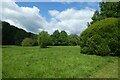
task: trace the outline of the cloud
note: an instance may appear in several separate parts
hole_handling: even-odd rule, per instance
[[[38,33],[40,29],[44,29],[45,26],[46,28],[47,23],[45,19],[39,14],[40,11],[37,7],[33,6],[32,8],[28,7],[19,7],[19,6],[14,3],[16,2],[3,2],[2,5],[2,11],[0,11],[0,14],[3,14],[2,15],[2,17],[0,16],[2,19],[0,19],[8,22],[13,25],[18,26],[16,27],[22,28],[26,30],[31,32]]]
[[[87,28],[87,22],[90,22],[95,10],[90,8],[78,9],[70,8],[60,12],[61,11],[53,10],[49,10],[49,14],[50,14],[52,18],[51,18],[50,22],[46,22],[48,21],[41,15],[40,10],[40,9],[35,6],[31,7],[20,7],[13,1],[11,2],[2,2],[2,11],[0,11],[0,16],[1,20],[9,22],[12,25],[14,25],[25,30],[29,32],[38,33],[43,30],[48,31],[49,34],[51,34],[57,29],[61,31],[61,30],[65,30],[68,34],[74,33],[79,34],[84,30]]]
[[[59,14],[59,11],[55,10],[50,10],[49,13],[52,14],[50,15],[54,17],[55,16]]]
[[[49,11],[50,15],[54,18],[51,19],[50,25],[55,27],[52,27],[59,30],[65,30],[68,31],[66,32],[70,34],[73,33],[80,34],[81,32],[87,28],[87,22],[91,22],[92,21],[91,18],[93,15],[95,10],[90,8],[81,9],[79,10],[73,8],[67,9],[66,10],[61,12],[54,10],[53,11],[51,10]]]

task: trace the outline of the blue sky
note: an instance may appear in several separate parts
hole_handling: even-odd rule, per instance
[[[19,28],[21,28],[27,31],[28,32],[36,33],[37,34],[42,31],[46,31],[50,34],[51,34],[56,30],[62,31],[63,30],[67,32],[69,34],[78,34],[78,35],[82,33],[87,27],[87,23],[92,21],[92,19],[91,19],[93,15],[96,10],[99,10],[99,3],[97,2],[16,2],[13,0],[11,1],[13,2],[7,2],[1,5],[3,6],[2,13],[0,11],[0,16],[3,15],[2,18],[3,21],[7,21],[8,22],[12,25],[14,25]]]
[[[69,8],[79,9],[83,9],[87,7],[90,8],[97,10],[99,10],[99,3],[97,2],[16,2],[17,5],[21,7],[31,7],[35,6],[39,8],[40,10],[40,14],[44,17],[45,17],[48,22],[50,21],[51,17],[51,16],[48,11],[51,10],[56,10],[60,11],[60,12],[65,10]]]

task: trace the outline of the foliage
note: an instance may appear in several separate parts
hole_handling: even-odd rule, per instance
[[[33,39],[35,43],[34,45],[38,45],[38,35],[36,34],[34,34],[30,32],[26,32],[25,30],[17,28],[17,27],[11,25],[7,22],[1,21],[2,27],[2,45],[21,45],[21,44],[23,40],[23,39],[28,38],[29,38]],[[58,30],[55,30],[53,34],[51,35],[50,36],[51,40],[50,38],[49,44],[45,44],[48,45],[58,46],[65,45],[63,46],[71,45],[71,46],[75,45],[79,45],[79,39],[77,35],[76,34],[72,34],[68,36],[68,34],[64,31],[59,32]]]
[[[28,33],[28,37],[34,40],[34,46],[37,46],[38,44],[38,39],[37,41],[38,37],[38,34],[34,34],[30,32]]]
[[[120,18],[120,1],[118,2],[103,2],[105,1],[99,3],[100,9],[100,11],[96,10],[92,18],[93,22],[92,20],[91,24],[97,21],[99,21],[103,19],[112,17],[116,18]]]
[[[66,32],[65,31],[61,31],[60,34],[60,38],[59,36],[60,40],[60,44],[63,46],[68,45],[68,36]]]
[[[2,21],[1,20],[2,28],[2,45],[21,45],[21,43],[23,40],[24,39],[27,37],[31,38],[36,41],[36,46],[37,44],[37,35],[32,33],[29,33],[22,29],[20,29],[14,26],[9,24],[8,22]]]
[[[24,39],[28,36],[27,35],[26,31],[23,31],[22,29],[20,30],[16,33],[14,37],[15,39],[15,44],[17,45],[21,45],[21,43],[23,40]]]
[[[93,24],[89,27],[81,34],[80,39],[81,52],[87,54],[95,54],[104,56],[105,55],[112,55],[119,56],[120,54],[119,55],[120,47],[120,34],[119,36],[120,31],[120,27],[119,22],[120,24],[120,19],[114,18],[108,18],[97,22]]]
[[[58,30],[55,30],[53,34],[51,35],[52,41],[54,46],[56,46],[60,45],[60,34]]]
[[[100,19],[100,15],[99,17],[100,14],[98,10],[96,10],[92,18],[93,21],[96,22],[94,21],[99,21]]]
[[[12,46],[3,46],[2,50],[3,54],[2,55],[3,59],[2,66],[2,77],[5,78],[87,78],[91,77],[96,78],[104,78],[102,77],[109,78],[118,78],[118,58],[116,57],[108,56],[104,57],[93,55],[87,55],[81,54],[79,53],[80,49],[79,46],[51,46],[51,48],[42,49],[44,48],[41,48],[40,50],[38,46],[30,47]]]
[[[47,32],[43,31],[39,33],[38,38],[38,45],[42,48],[44,48],[48,46],[51,42],[51,38]]]
[[[26,38],[22,41],[21,45],[24,46],[32,46],[36,43],[35,42],[33,39],[30,38]]]
[[[79,45],[79,39],[78,35],[74,34],[70,34],[69,37],[69,45],[72,46]]]
[[[10,24],[6,22],[2,22],[2,45],[11,45],[15,44],[15,39],[14,38],[15,36],[13,35],[15,35],[17,31],[17,27],[16,29],[15,27],[10,25]]]

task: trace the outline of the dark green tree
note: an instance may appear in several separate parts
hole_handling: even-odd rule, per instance
[[[92,20],[91,24],[97,21],[99,21],[103,19],[112,17],[115,18],[119,18],[120,16],[120,1],[118,2],[107,2],[103,1],[99,3],[100,9],[100,11],[95,11],[95,12],[92,18],[93,22]]]
[[[93,21],[99,21],[100,19],[100,14],[98,10],[96,10],[92,18]]]
[[[15,43],[14,35],[15,35],[18,30],[18,28],[17,28],[14,26],[13,26],[6,22],[2,21],[2,45],[14,45]]]
[[[31,38],[36,41],[36,45],[37,43],[37,35],[32,33],[29,33],[22,29],[20,29],[15,26],[11,25],[7,22],[3,21],[1,21],[2,27],[1,26],[2,30],[2,45],[21,45],[22,40],[27,37]]]
[[[120,2],[101,2],[100,1],[99,6],[100,4],[101,14],[100,13],[101,17],[104,17],[102,19],[106,18],[113,17],[117,18],[120,17],[120,13],[119,15],[120,11]]]
[[[52,41],[54,46],[56,46],[60,45],[60,34],[58,30],[55,30],[53,34],[51,35]]]
[[[69,41],[67,33],[65,31],[61,31],[60,34],[60,45],[65,46],[69,45],[68,44],[68,40]]]
[[[27,32],[21,29],[15,34],[14,38],[15,40],[15,44],[17,45],[21,45],[21,43],[23,40],[24,39],[28,36]]]

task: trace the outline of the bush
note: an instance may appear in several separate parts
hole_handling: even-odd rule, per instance
[[[30,38],[25,38],[22,42],[22,44],[20,45],[25,46],[33,46],[35,43],[35,41]]]
[[[96,51],[97,56],[98,55],[105,56],[110,55],[110,49],[108,45],[104,44],[100,44],[97,48]]]
[[[119,46],[120,40],[119,40],[120,38],[120,34],[119,36],[120,31],[120,27],[119,22],[120,24],[120,18],[109,18],[102,20],[95,23],[89,26],[80,36],[80,41],[81,53],[90,54],[95,54],[104,56],[106,55],[110,55],[119,56],[120,54],[119,55],[120,48],[120,44]]]

